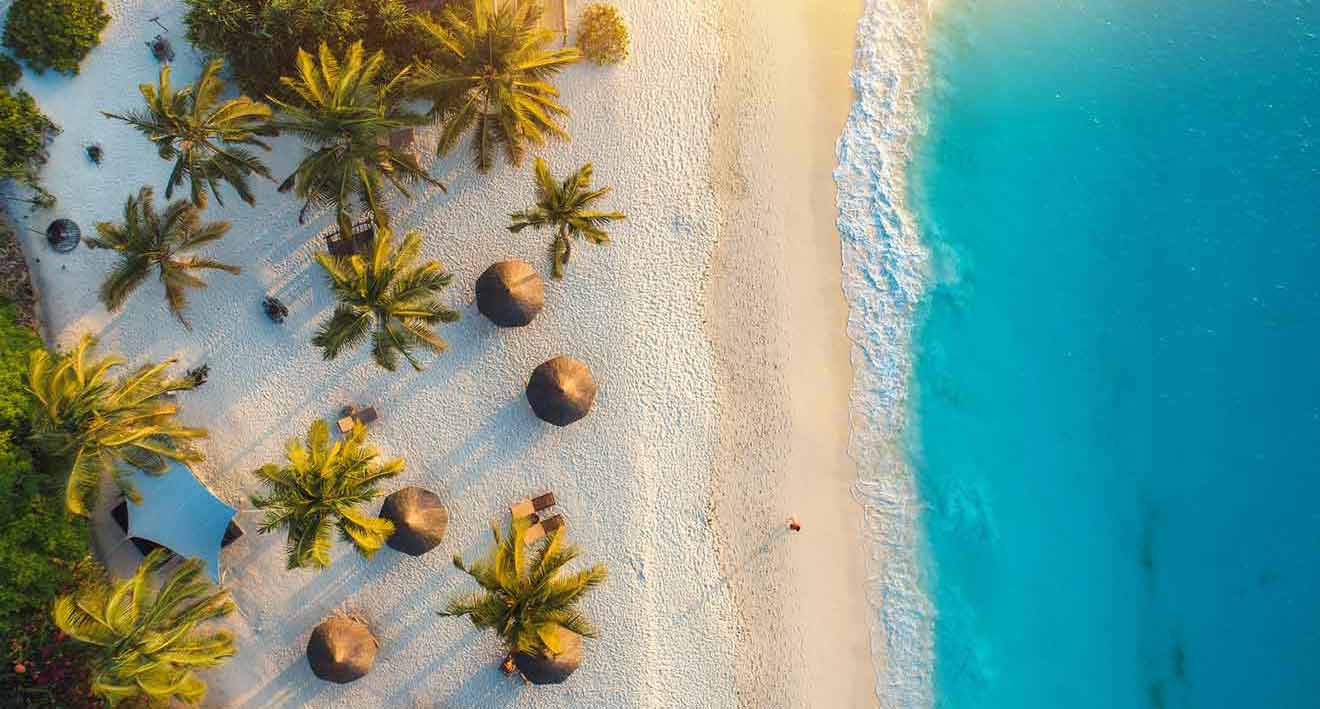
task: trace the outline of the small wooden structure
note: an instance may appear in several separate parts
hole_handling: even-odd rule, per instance
[[[373,218],[369,216],[353,224],[349,235],[343,236],[337,225],[324,235],[328,251],[332,256],[343,257],[368,253],[374,244],[375,232],[375,223]]]

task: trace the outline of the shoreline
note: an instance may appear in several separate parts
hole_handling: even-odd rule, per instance
[[[854,97],[849,77],[862,1],[851,0],[836,12],[821,13],[804,1],[766,5],[730,0],[722,4],[720,81],[717,90],[713,178],[722,216],[706,294],[707,330],[715,350],[720,420],[713,502],[721,565],[738,615],[737,688],[740,707],[879,707],[867,617],[862,509],[851,493],[859,475],[849,452],[849,398],[853,377],[842,276],[842,257],[834,176],[837,144]],[[789,514],[799,517],[804,531],[790,535],[784,522]]]

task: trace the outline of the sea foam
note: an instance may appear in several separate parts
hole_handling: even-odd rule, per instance
[[[859,26],[851,79],[856,97],[837,147],[838,227],[842,242],[843,285],[848,304],[854,380],[851,397],[851,451],[860,471],[853,495],[864,507],[869,619],[880,704],[887,708],[930,706],[933,700],[933,609],[923,587],[919,523],[921,504],[903,445],[909,412],[908,390],[912,367],[911,346],[914,321],[928,281],[930,259],[907,203],[912,146],[925,126],[920,104],[927,81],[926,41],[931,12],[926,0],[867,0]]]

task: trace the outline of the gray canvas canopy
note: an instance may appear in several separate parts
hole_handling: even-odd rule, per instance
[[[237,511],[217,498],[207,487],[198,480],[187,465],[174,461],[164,475],[152,475],[137,469],[132,474],[132,483],[141,496],[141,503],[129,502],[129,536],[154,542],[185,558],[200,558],[206,571],[218,584],[220,576],[219,556],[226,530]]]

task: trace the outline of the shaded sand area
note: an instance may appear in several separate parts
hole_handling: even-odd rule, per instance
[[[721,559],[739,616],[738,695],[743,707],[864,707],[877,705],[866,614],[860,529],[862,512],[849,493],[858,473],[847,452],[850,341],[846,337],[847,308],[840,286],[840,249],[836,230],[835,149],[852,97],[848,76],[861,1],[831,3],[828,9],[808,0],[762,3],[739,0],[723,3],[714,177],[722,208],[721,236],[714,253],[707,296],[708,330],[715,344],[721,417],[715,506]],[[792,535],[784,523],[790,513],[800,519],[804,531]]]
[[[607,206],[628,213],[609,247],[578,246],[566,280],[547,284],[545,311],[531,327],[499,332],[475,311],[471,285],[489,263],[516,256],[548,272],[548,234],[507,234],[507,214],[532,199],[531,166],[475,174],[464,152],[436,162],[433,129],[419,134],[426,165],[450,187],[390,201],[397,225],[424,233],[423,257],[443,260],[456,276],[447,298],[464,319],[440,330],[452,347],[421,373],[379,371],[363,350],[324,363],[309,339],[334,302],[313,257],[329,213],[297,225],[297,203],[259,184],[255,209],[234,199],[206,214],[234,225],[208,255],[243,266],[242,275],[208,274],[211,287],[191,298],[192,333],[170,320],[159,282],[149,281],[113,316],[98,304],[94,290],[113,258],[84,249],[59,257],[28,233],[25,240],[51,333],[65,347],[87,330],[134,362],[178,356],[181,368],[209,363],[210,382],[183,400],[185,422],[212,430],[197,476],[239,510],[247,534],[220,558],[241,612],[227,622],[239,638],[239,655],[206,675],[210,706],[330,706],[863,707],[875,704],[863,593],[860,510],[847,491],[856,474],[846,455],[848,366],[831,170],[849,95],[847,79],[857,9],[851,0],[824,13],[807,2],[621,0],[617,4],[633,28],[632,58],[619,67],[574,66],[559,79],[573,140],[540,151],[556,173],[593,161],[597,182],[616,187]],[[247,496],[256,490],[252,469],[281,459],[284,442],[350,402],[380,409],[370,440],[386,455],[404,457],[407,471],[384,490],[415,484],[438,492],[450,509],[449,533],[439,548],[417,560],[386,550],[368,563],[339,543],[325,572],[285,571],[282,536],[259,536]],[[449,566],[453,552],[471,558],[486,549],[489,519],[504,519],[510,501],[553,489],[587,561],[608,562],[611,579],[583,605],[604,633],[586,644],[582,669],[565,685],[533,690],[502,677],[495,637],[434,612],[471,581]],[[181,39],[183,4],[170,0],[107,0],[113,20],[78,77],[25,77],[23,85],[65,131],[53,145],[44,178],[60,206],[29,221],[40,230],[52,216],[72,217],[89,233],[97,221],[118,218],[125,197],[143,184],[162,185],[170,168],[137,133],[98,114],[137,105],[136,84],[155,80],[157,68],[143,44],[159,31],[148,19],[157,15]],[[552,429],[535,419],[522,396],[526,377],[537,364],[562,352],[589,364],[601,389],[592,415],[568,429]],[[302,654],[313,626],[336,612],[363,617],[382,644],[372,674],[348,686],[327,685],[314,679]],[[302,152],[295,138],[279,138],[267,162],[283,178]],[[283,299],[292,311],[283,327],[266,321],[258,304],[267,292]],[[202,59],[179,39],[176,82],[196,78]],[[99,168],[85,161],[83,145],[101,142],[107,158]],[[783,518],[799,515],[805,531],[789,538]],[[585,3],[569,2],[570,21]]]

